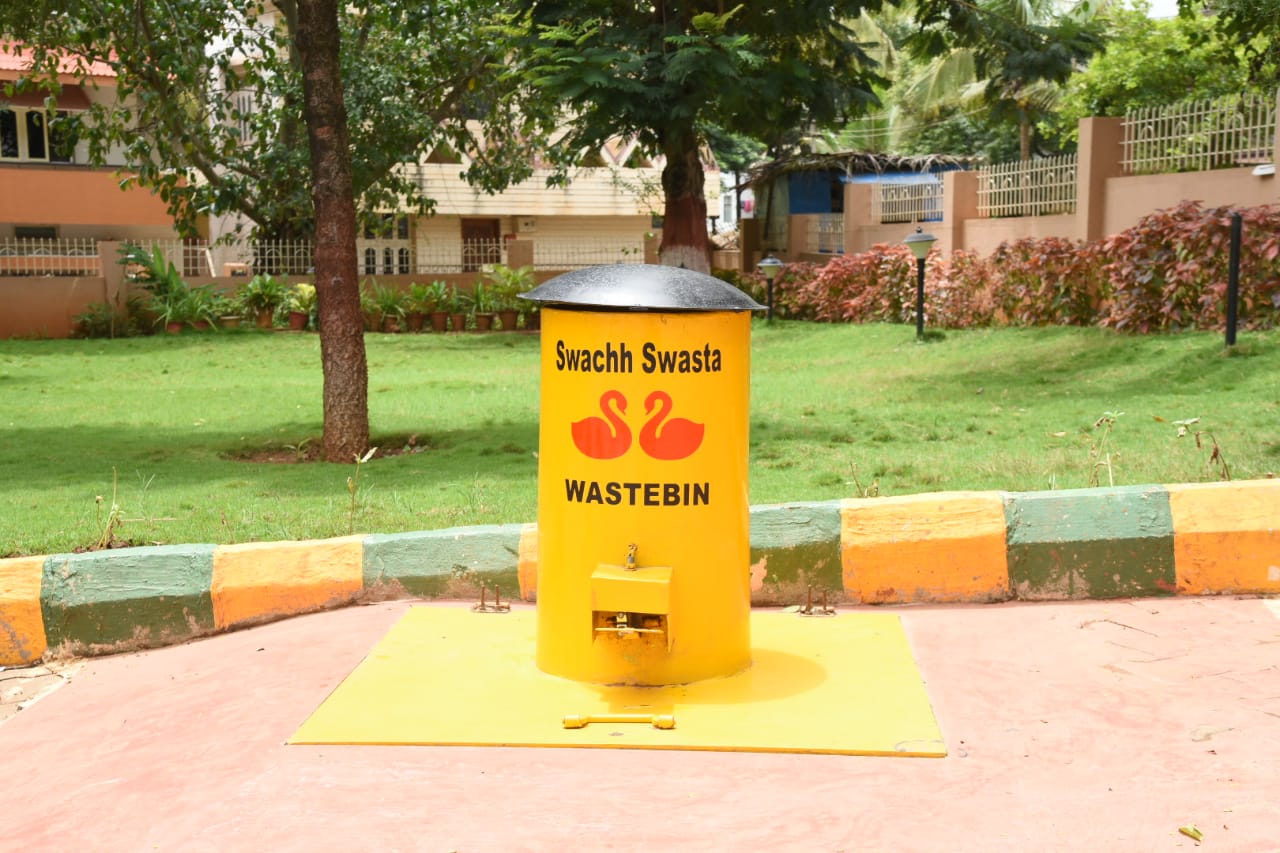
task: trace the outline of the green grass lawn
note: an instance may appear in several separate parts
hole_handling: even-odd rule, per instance
[[[369,335],[370,411],[376,444],[420,451],[370,461],[361,468],[354,512],[347,483],[355,464],[252,462],[254,453],[272,449],[290,460],[318,442],[321,428],[319,341],[315,335],[243,332],[104,341],[0,341],[0,556],[61,552],[99,541],[115,496],[123,523],[114,535],[135,544],[245,541],[326,537],[355,532],[389,532],[536,520],[539,340],[529,335]],[[1194,418],[1217,440],[1236,480],[1280,472],[1280,332],[1246,335],[1228,357],[1219,334],[1126,337],[1095,329],[1015,329],[950,332],[943,339],[917,345],[912,327],[756,323],[753,332],[751,503],[848,498],[877,487],[882,496],[959,489],[1034,490],[1102,485],[1213,480],[1208,436],[1178,438],[1174,420]],[[1110,429],[1094,425],[1106,412],[1119,413]]]

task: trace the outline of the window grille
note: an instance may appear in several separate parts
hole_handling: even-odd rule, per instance
[[[978,170],[978,213],[980,217],[991,218],[1075,213],[1077,201],[1077,155],[1061,155],[1027,161],[1016,161],[984,167]]]

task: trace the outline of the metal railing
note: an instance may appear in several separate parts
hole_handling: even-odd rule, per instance
[[[534,265],[536,269],[573,269],[597,265],[621,263],[644,263],[644,247],[642,241],[617,240],[559,240],[549,239],[534,241]]]
[[[878,183],[872,195],[872,219],[880,224],[941,221],[944,197],[943,184],[939,181],[912,183]]]
[[[96,277],[102,275],[101,264],[96,240],[87,238],[34,239],[22,238],[0,238],[0,275],[17,276],[75,276]]]
[[[978,170],[978,213],[980,217],[989,218],[1075,213],[1077,201],[1077,155],[1060,155],[1028,161],[1016,161],[983,167]]]
[[[137,246],[150,256],[158,250],[164,261],[173,264],[184,278],[231,275],[306,275],[314,272],[314,244],[307,241],[253,241],[211,244],[200,240],[143,240],[120,241],[120,245]],[[480,272],[494,265],[508,263],[508,243],[503,240],[459,240],[423,243],[396,239],[358,239],[357,244],[357,269],[362,276],[387,275],[420,275]],[[99,241],[92,239],[7,239],[0,239],[0,275],[39,276],[102,276]],[[642,240],[580,240],[566,238],[534,241],[535,265],[540,269],[569,269],[610,263],[644,263],[644,248]]]
[[[1123,124],[1123,165],[1126,175],[1197,171],[1270,163],[1275,161],[1276,96],[1246,93],[1207,101],[1186,101],[1167,106],[1137,109],[1126,114]]]
[[[816,252],[823,253],[839,254],[844,252],[844,218],[842,214],[820,214],[817,219],[816,240]]]

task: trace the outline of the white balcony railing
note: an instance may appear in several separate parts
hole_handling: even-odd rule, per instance
[[[1166,106],[1139,109],[1129,112],[1124,119],[1123,166],[1127,175],[1199,171],[1275,162],[1277,96],[1248,93],[1208,101],[1186,101]]]
[[[1075,213],[1077,198],[1077,155],[1061,155],[1027,161],[1018,161],[983,167],[978,170],[978,213],[980,217],[989,218]]]
[[[935,182],[903,183],[878,183],[872,195],[872,220],[883,224],[938,221],[942,219],[944,193],[941,181]]]
[[[0,275],[17,276],[75,276],[96,277],[102,274],[96,239],[42,239],[8,238],[0,240]]]

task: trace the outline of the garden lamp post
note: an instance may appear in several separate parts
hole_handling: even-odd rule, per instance
[[[784,262],[769,254],[757,264],[757,269],[765,276],[767,284],[767,321],[771,324],[773,317],[773,284],[778,271],[784,266]]]
[[[923,233],[922,228],[917,227],[915,232],[907,237],[904,241],[915,257],[917,264],[917,286],[916,317],[917,339],[923,341],[924,333],[924,303],[925,261],[930,250],[937,239],[931,234]]]

